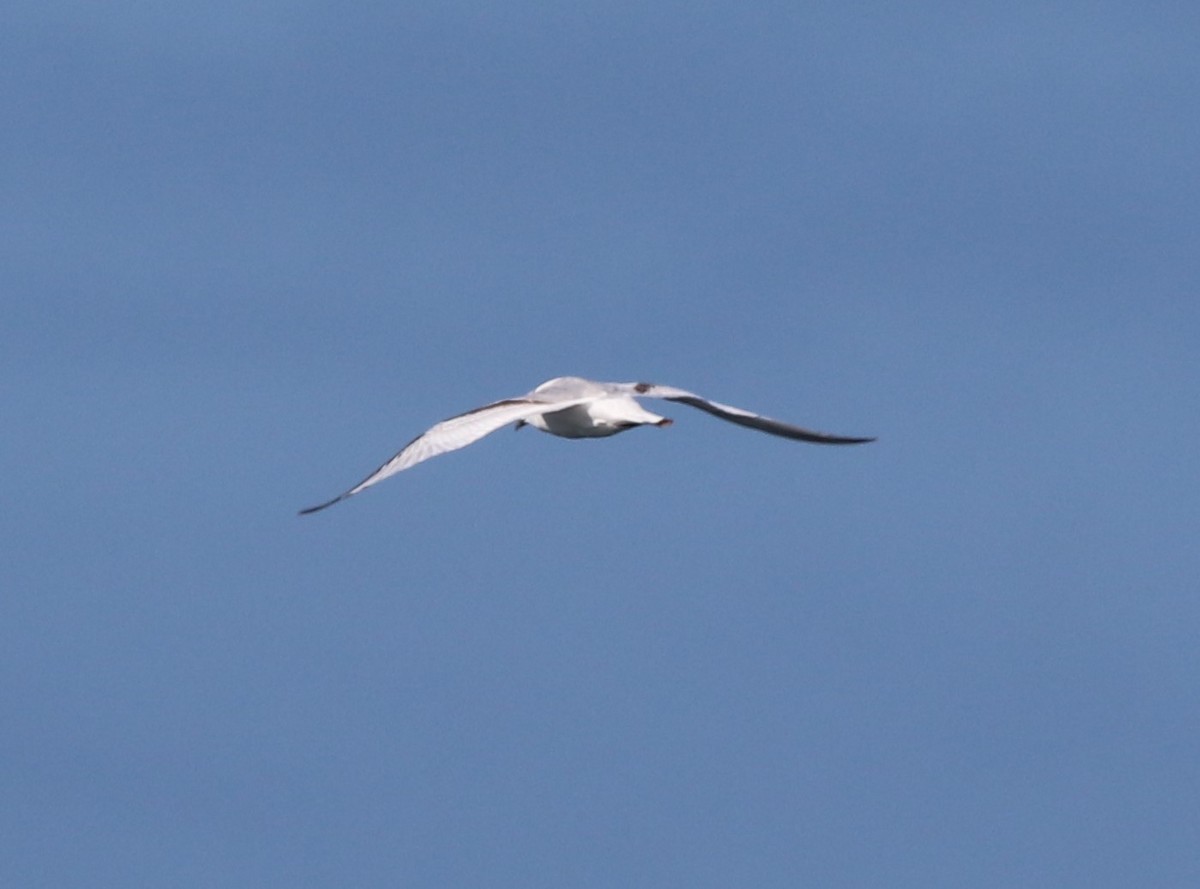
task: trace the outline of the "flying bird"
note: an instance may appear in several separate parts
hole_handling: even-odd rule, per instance
[[[635,398],[650,397],[685,404],[730,422],[786,438],[821,444],[856,444],[874,441],[872,437],[846,437],[812,431],[704,398],[685,390],[645,382],[625,383],[599,382],[577,377],[561,377],[547,381],[526,395],[497,401],[440,422],[409,442],[402,450],[352,488],[326,502],[299,511],[301,515],[317,512],[356,494],[397,473],[440,454],[460,449],[511,423],[518,429],[526,425],[563,438],[597,438],[611,436],[641,425],[668,426],[674,421],[647,411]]]

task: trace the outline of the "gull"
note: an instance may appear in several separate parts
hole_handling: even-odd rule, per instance
[[[518,429],[527,425],[552,435],[572,439],[608,437],[641,425],[667,427],[674,421],[647,411],[635,398],[640,397],[656,398],[685,404],[732,423],[790,439],[814,443],[839,445],[872,442],[875,438],[832,435],[801,428],[711,400],[682,389],[643,382],[620,383],[594,381],[578,377],[559,377],[543,383],[526,395],[497,401],[444,420],[410,441],[403,449],[356,485],[326,502],[300,510],[301,515],[314,513],[346,499],[387,478],[435,456],[464,447],[511,423]]]

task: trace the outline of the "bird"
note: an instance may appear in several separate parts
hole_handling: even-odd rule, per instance
[[[511,423],[518,429],[527,425],[556,436],[570,439],[605,438],[639,426],[667,427],[674,421],[644,409],[636,398],[654,398],[684,404],[730,422],[781,437],[818,444],[845,445],[872,442],[875,437],[852,437],[816,432],[701,397],[684,389],[644,382],[600,382],[569,375],[548,380],[525,395],[496,401],[444,420],[416,437],[366,478],[334,498],[299,511],[300,516],[319,512],[427,459],[464,447]]]

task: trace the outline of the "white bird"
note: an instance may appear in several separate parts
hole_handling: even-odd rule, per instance
[[[610,436],[641,425],[668,426],[674,421],[645,410],[635,397],[653,397],[686,404],[733,423],[791,439],[822,444],[856,444],[874,441],[872,437],[846,437],[811,431],[703,398],[685,390],[643,382],[629,383],[598,382],[576,377],[560,377],[545,382],[528,394],[491,403],[440,422],[408,443],[403,449],[358,484],[329,501],[301,510],[300,515],[316,512],[356,494],[397,473],[438,455],[459,449],[513,422],[518,429],[526,425],[563,438],[594,438]]]

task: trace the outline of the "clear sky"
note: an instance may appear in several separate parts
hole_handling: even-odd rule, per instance
[[[16,0],[0,14],[0,451],[4,466],[0,520],[0,884],[16,887],[1180,887],[1200,885],[1200,159],[1200,9],[1190,3],[566,3],[88,2]],[[776,439],[659,402],[675,425],[584,443],[510,430],[411,470],[315,517],[295,514],[354,483],[432,422],[563,374],[667,383],[820,430],[880,438],[860,448],[825,448]]]

